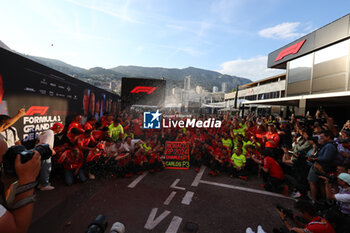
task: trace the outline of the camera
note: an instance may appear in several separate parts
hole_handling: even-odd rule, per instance
[[[104,233],[107,227],[108,223],[105,216],[101,214],[100,215],[99,214],[93,222],[88,226],[88,231],[87,229],[86,233]]]
[[[48,144],[43,144],[33,148],[35,149],[28,150],[22,145],[18,145],[10,147],[7,151],[3,158],[4,160],[4,165],[6,169],[7,170],[14,171],[14,168],[15,160],[18,154],[20,155],[22,165],[24,163],[25,163],[30,160],[33,156],[34,155],[34,151],[38,151],[41,156],[41,160],[45,160],[50,158],[52,155],[52,151]]]
[[[341,143],[349,143],[350,141],[350,139],[339,139],[338,142]]]
[[[324,177],[328,179],[329,181],[329,183],[334,184],[337,182],[337,176],[335,175],[329,175],[325,173],[321,172],[317,170],[315,171],[316,175]]]

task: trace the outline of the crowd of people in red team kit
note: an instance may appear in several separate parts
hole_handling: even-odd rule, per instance
[[[346,122],[342,128],[335,125],[333,119],[323,112],[317,111],[315,116],[296,117],[292,116],[287,120],[273,116],[265,117],[249,115],[241,117],[234,115],[226,114],[202,116],[196,116],[197,120],[204,120],[214,117],[222,122],[221,128],[188,128],[142,129],[143,117],[142,113],[124,111],[116,117],[107,113],[98,121],[93,117],[88,118],[82,125],[82,116],[78,115],[65,127],[59,123],[54,124],[52,128],[44,132],[39,136],[37,144],[48,143],[53,148],[51,180],[63,173],[66,184],[71,185],[78,180],[84,182],[88,179],[92,180],[101,177],[119,178],[142,174],[146,170],[152,173],[161,171],[165,168],[163,160],[166,141],[188,142],[190,150],[190,164],[198,172],[202,165],[208,166],[210,176],[227,175],[231,177],[246,180],[258,176],[262,178],[263,184],[260,186],[269,191],[291,196],[295,198],[307,200],[317,209],[329,209],[329,199],[337,202],[336,208],[341,217],[348,218],[350,214],[350,121]],[[55,188],[49,183],[51,161],[47,161],[48,166],[42,166],[39,189],[44,190],[51,190]],[[329,229],[329,222],[322,218],[313,221],[325,223]],[[281,217],[285,221],[286,215],[279,210]],[[331,229],[323,232],[335,232]]]

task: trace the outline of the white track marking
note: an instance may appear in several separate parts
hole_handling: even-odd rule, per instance
[[[173,190],[163,204],[165,205],[169,205],[172,200],[176,194],[175,190],[174,192]]]
[[[180,179],[176,179],[172,184],[170,187],[171,188],[182,190],[187,190],[183,187],[175,186],[179,183]]]
[[[198,186],[201,179],[203,175],[206,168],[205,166],[201,166],[199,173],[197,174],[192,184],[190,185],[196,187]]]
[[[188,190],[183,198],[181,203],[186,205],[190,205],[191,202],[194,194],[194,192],[189,191]]]
[[[159,216],[155,219],[158,208],[153,208],[144,227],[145,229],[150,230],[154,229],[158,224],[168,216],[171,212],[166,210]]]
[[[144,172],[144,173],[136,178],[133,182],[128,185],[128,188],[135,188],[138,183],[148,174],[148,172]]]
[[[168,228],[165,233],[176,233],[178,230],[182,221],[182,218],[178,217],[179,216],[174,216]]]
[[[200,180],[200,183],[211,185],[228,188],[242,191],[254,193],[260,194],[277,197],[288,199],[292,199],[293,201],[293,198],[289,197],[283,195],[270,192],[261,190],[254,189],[242,187],[231,185],[220,183],[208,181],[202,180]]]

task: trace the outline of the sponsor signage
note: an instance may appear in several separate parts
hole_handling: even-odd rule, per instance
[[[280,60],[287,56],[292,54],[296,54],[298,53],[300,49],[303,45],[305,43],[306,39],[303,40],[287,48],[282,50],[277,56],[275,60],[275,62]]]
[[[122,104],[124,108],[128,106],[136,105],[159,106],[163,106],[165,99],[165,91],[166,81],[158,79],[136,78],[122,78],[122,82],[121,93]]]
[[[177,142],[167,141],[165,145],[165,157],[164,161],[166,169],[189,169],[190,165],[189,156],[189,144],[185,142]]]
[[[136,93],[145,92],[147,94],[151,94],[158,88],[156,87],[148,87],[142,86],[138,86],[136,87],[131,91],[129,92],[132,93]]]
[[[26,109],[26,115],[16,122],[15,127],[22,142],[31,146],[40,133],[45,130],[50,128],[55,122],[60,122],[64,124],[71,121],[72,117],[77,114],[83,115],[83,120],[92,115],[98,118],[106,111],[116,114],[120,106],[120,100],[119,96],[98,88],[52,69],[4,49],[0,48],[0,110],[1,114],[6,114],[10,116],[16,115],[18,110],[23,107]]]

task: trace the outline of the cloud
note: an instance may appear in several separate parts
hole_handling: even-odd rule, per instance
[[[268,69],[267,66],[267,56],[258,56],[253,58],[247,59],[238,59],[230,61],[225,62],[220,65],[221,69],[221,70],[217,71],[224,74],[232,75],[240,77],[248,78],[254,81],[265,78],[280,74],[285,72],[285,70],[275,69]]]
[[[299,22],[286,22],[277,25],[273,27],[266,28],[259,31],[258,33],[261,37],[277,39],[286,39],[299,37],[304,36],[306,31],[311,30],[311,26],[309,25],[303,25]],[[300,26],[304,26],[305,26],[304,30],[300,30]]]

